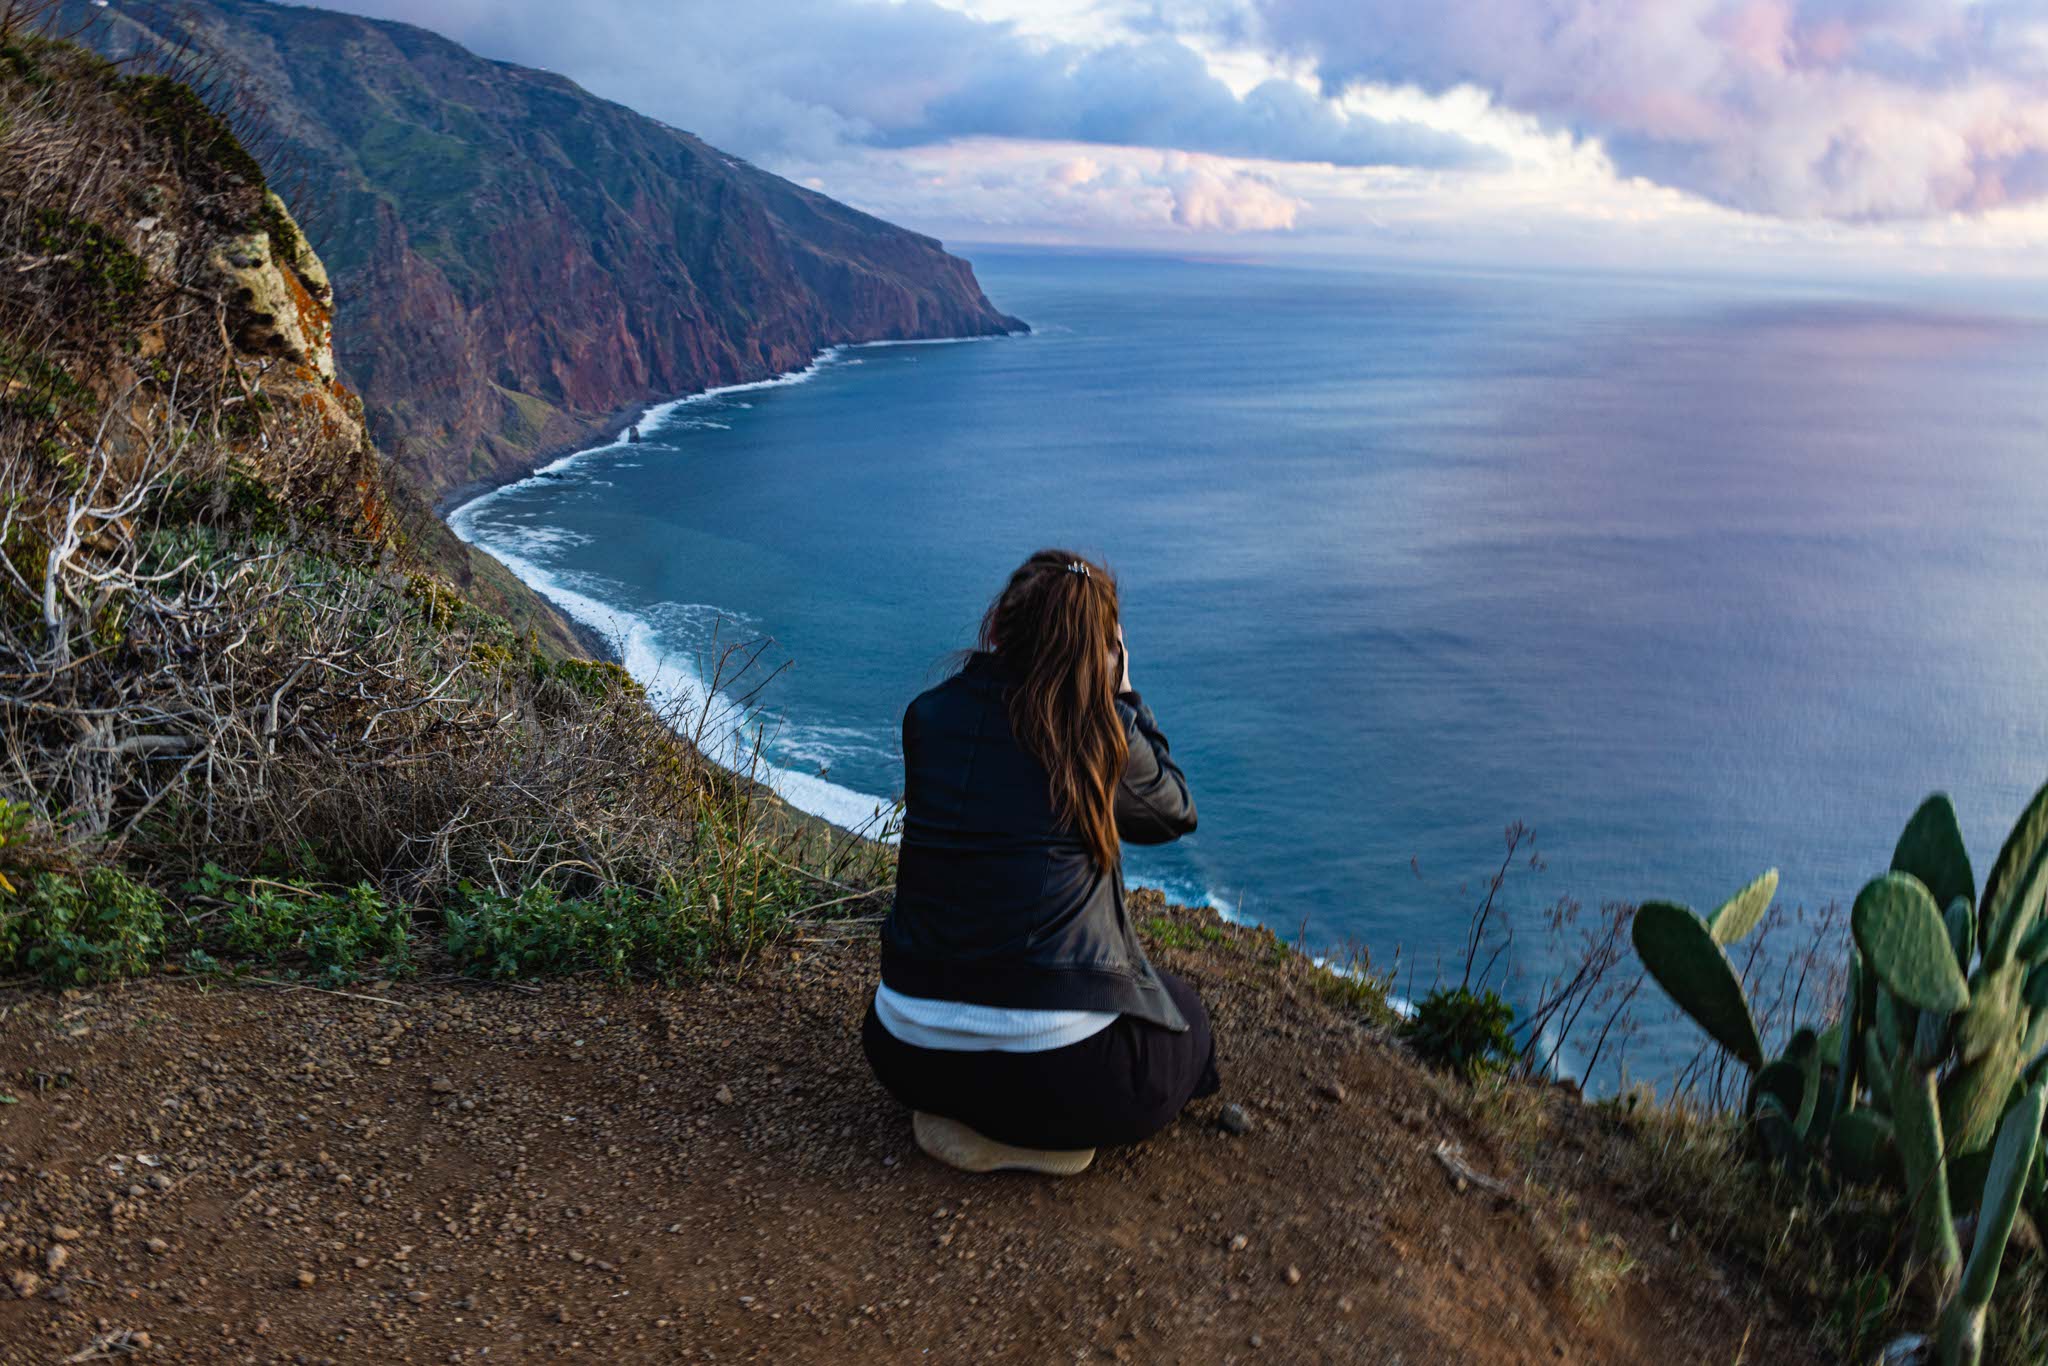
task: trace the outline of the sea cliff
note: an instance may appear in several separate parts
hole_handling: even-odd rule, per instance
[[[260,0],[189,0],[166,6],[68,6],[66,18],[103,54],[195,67],[236,88],[243,132],[281,168],[352,325],[338,342],[341,374],[363,394],[373,433],[399,473],[427,496],[526,472],[538,457],[589,440],[633,404],[798,369],[825,347],[851,341],[999,334],[1025,327],[990,304],[968,265],[931,238],[887,223],[747,164],[686,133],[594,96],[559,75],[485,60],[422,28]]]

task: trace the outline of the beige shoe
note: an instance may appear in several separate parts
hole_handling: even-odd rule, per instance
[[[1054,1176],[1073,1176],[1085,1170],[1094,1160],[1095,1149],[1052,1150],[1015,1147],[989,1139],[961,1122],[923,1112],[913,1112],[913,1129],[918,1146],[934,1160],[964,1171],[980,1173],[1003,1170],[1029,1171]]]

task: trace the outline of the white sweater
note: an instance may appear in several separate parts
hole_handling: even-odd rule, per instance
[[[1018,1053],[1048,1051],[1079,1042],[1105,1029],[1119,1017],[1113,1012],[1004,1008],[910,997],[880,985],[874,998],[877,1018],[890,1035],[914,1047],[946,1051],[994,1051]]]

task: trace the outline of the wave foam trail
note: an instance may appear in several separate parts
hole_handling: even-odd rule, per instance
[[[754,777],[795,808],[849,830],[882,829],[893,803],[840,786],[818,776],[780,768],[761,756],[761,732],[755,717],[740,704],[711,688],[695,669],[678,665],[658,626],[642,614],[609,603],[585,590],[601,586],[585,579],[576,586],[479,529],[471,503],[448,520],[459,537],[488,551],[523,581],[580,623],[613,644],[626,671],[646,689],[649,701],[679,732],[694,739],[705,756],[730,771]]]

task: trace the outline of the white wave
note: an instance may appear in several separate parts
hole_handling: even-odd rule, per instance
[[[547,525],[516,525],[508,521],[498,524],[497,533],[508,541],[516,551],[526,554],[540,554],[590,543],[593,537],[564,528]]]
[[[1015,339],[1013,334],[985,334],[970,336],[905,339],[886,339],[844,344],[842,349],[867,349],[891,347],[955,345],[983,343],[1009,339]]]
[[[1177,904],[1205,907],[1214,911],[1228,923],[1255,927],[1259,922],[1242,911],[1238,903],[1214,889],[1198,883],[1169,878],[1132,875],[1127,877],[1127,886],[1146,888],[1160,891]]]
[[[850,830],[877,830],[886,822],[892,802],[837,785],[819,777],[778,767],[757,754],[759,732],[751,714],[729,697],[713,692],[693,668],[676,663],[657,624],[641,613],[612,605],[594,594],[605,586],[592,575],[558,575],[488,536],[478,534],[473,514],[458,525],[452,516],[449,523],[463,540],[482,548],[506,565],[514,574],[574,619],[612,643],[628,673],[646,689],[650,702],[665,715],[676,718],[678,731],[693,733],[706,756],[731,771],[748,773],[796,808]],[[664,612],[695,613],[717,610],[698,604],[662,604]]]
[[[643,436],[665,424],[673,415],[693,405],[714,401],[735,394],[786,387],[807,382],[845,353],[846,346],[827,347],[803,368],[760,380],[717,386],[649,406],[636,422]],[[475,540],[465,528],[473,525],[477,512],[515,491],[533,486],[544,476],[558,476],[590,456],[632,449],[636,444],[623,432],[613,439],[568,453],[535,470],[533,475],[484,492],[448,513],[447,523],[463,540]]]

